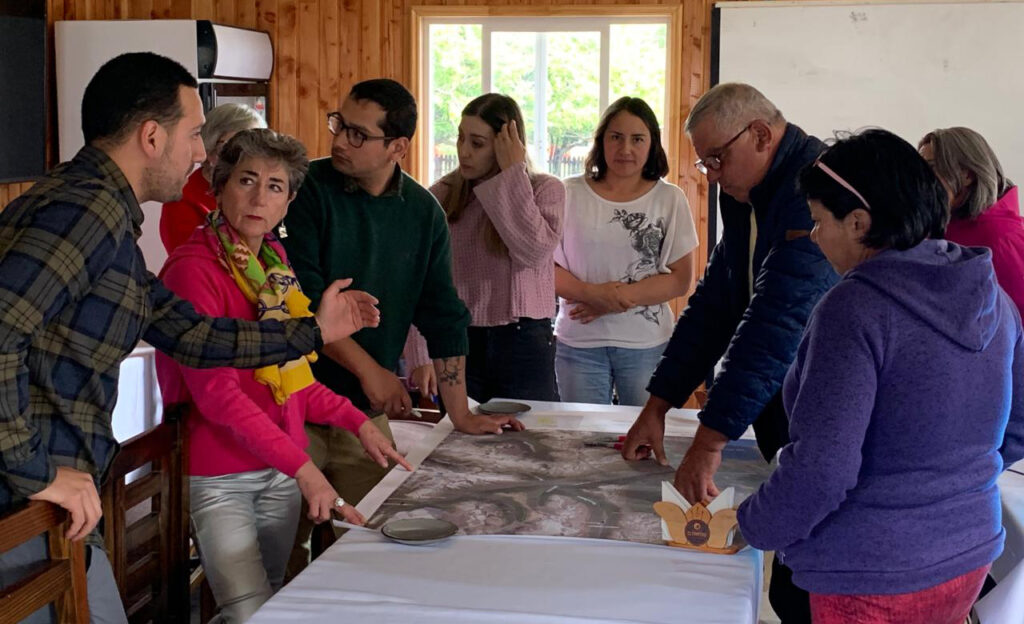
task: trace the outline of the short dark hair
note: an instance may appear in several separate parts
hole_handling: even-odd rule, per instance
[[[619,113],[625,111],[641,119],[646,126],[651,136],[651,142],[647,160],[642,170],[642,178],[648,180],[656,180],[665,176],[669,170],[667,156],[662,145],[660,127],[656,116],[644,99],[626,96],[617,100],[605,110],[595,131],[592,147],[585,161],[585,171],[595,180],[603,179],[607,171],[607,164],[604,153],[603,138],[612,119]]]
[[[927,238],[942,238],[948,221],[948,197],[945,190],[927,163],[911,144],[894,134],[883,129],[869,129],[837,139],[818,159],[862,194],[872,218],[871,226],[862,241],[865,246],[875,249],[909,249]],[[865,208],[864,203],[813,162],[801,171],[798,184],[809,200],[817,200],[838,220],[858,208]]]
[[[308,162],[307,152],[303,144],[294,137],[263,128],[257,128],[238,131],[221,149],[218,160],[213,172],[211,185],[215,195],[221,192],[238,163],[245,157],[263,158],[281,163],[287,172],[289,185],[288,194],[293,196],[302,184],[308,170]]]
[[[358,101],[368,100],[374,102],[386,111],[385,119],[381,128],[385,135],[391,137],[402,137],[411,139],[416,129],[417,115],[416,101],[412,94],[403,86],[394,80],[381,78],[363,81],[353,86],[348,97]]]
[[[198,88],[198,82],[184,67],[172,59],[149,52],[135,52],[120,55],[103,64],[87,85],[83,97],[81,109],[82,127],[85,143],[90,144],[96,141],[120,142],[131,129],[147,120],[153,120],[165,127],[174,124],[184,116],[179,95],[180,87]]]

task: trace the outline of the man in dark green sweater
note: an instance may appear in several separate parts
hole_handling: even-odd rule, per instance
[[[398,163],[408,151],[417,116],[415,99],[405,88],[393,80],[375,79],[356,84],[336,112],[328,114],[328,126],[333,136],[331,157],[313,161],[286,219],[287,235],[284,243],[301,285],[315,309],[325,286],[340,276],[353,278],[352,288],[368,292],[379,299],[380,327],[358,332],[350,338],[323,345],[323,357],[313,366],[317,379],[368,413],[383,431],[389,432],[386,416],[407,414],[412,407],[409,395],[395,372],[411,324],[415,324],[425,338],[438,376],[440,395],[456,428],[469,434],[500,433],[504,427],[523,428],[516,418],[473,415],[468,408],[465,381],[465,358],[470,315],[452,283],[449,233],[441,207],[429,192],[401,170]],[[347,431],[307,424],[312,458],[347,502],[356,503],[387,472],[366,459],[357,440]],[[305,541],[310,528],[301,525],[297,544]]]

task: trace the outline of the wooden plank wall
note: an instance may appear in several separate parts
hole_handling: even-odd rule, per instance
[[[269,31],[275,48],[275,66],[270,93],[271,127],[301,138],[314,158],[329,154],[329,137],[324,126],[324,117],[356,81],[373,77],[389,77],[411,85],[411,6],[470,5],[506,6],[541,15],[553,9],[574,5],[602,5],[654,4],[683,7],[680,60],[680,90],[678,118],[683,120],[692,105],[708,85],[711,0],[561,0],[233,0],[49,0],[49,21],[80,19],[209,19],[222,23]],[[702,249],[707,249],[707,184],[691,165],[695,157],[689,143],[684,141],[672,169],[677,183],[685,190],[696,217]],[[0,185],[0,208],[8,203],[30,186],[31,182]],[[54,137],[49,138],[48,153],[56,153]],[[55,124],[55,111],[51,111],[51,125]]]
[[[379,36],[375,18],[363,23],[365,17],[375,13],[365,9],[380,4],[369,0],[48,0],[48,22],[59,20],[154,19],[208,19],[221,23],[264,30],[270,33],[275,50],[275,67],[270,89],[270,124],[276,129],[298,136],[315,157],[329,153],[329,142],[324,119],[325,114],[336,107],[340,90],[352,84],[362,75],[378,75],[380,63],[369,64],[361,60],[361,55],[375,59],[381,58]],[[31,186],[32,182],[0,184],[0,209]],[[373,53],[362,53],[362,34],[370,31],[378,32]],[[51,132],[47,144],[48,161],[52,166],[56,152],[55,133]],[[51,110],[51,129],[56,123],[56,110]],[[55,101],[52,84],[50,102]]]
[[[502,7],[524,14],[562,13],[568,7],[585,5],[603,8],[628,5],[682,7],[682,31],[679,39],[682,49],[678,51],[679,92],[677,97],[680,125],[700,96],[709,86],[711,10],[714,0],[486,0],[381,0],[385,8],[380,27],[384,34],[384,56],[382,69],[386,74],[411,85],[414,70],[411,66],[412,53],[409,47],[411,6],[435,7],[440,6],[485,5],[491,8]],[[693,166],[696,156],[689,142],[681,136],[680,147],[671,168],[672,181],[682,187],[694,212],[701,250],[708,250],[708,186],[705,179]],[[706,253],[700,253],[697,276],[702,274],[706,263]]]

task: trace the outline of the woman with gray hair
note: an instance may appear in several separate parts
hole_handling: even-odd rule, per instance
[[[157,372],[165,405],[181,403],[188,406],[190,515],[203,566],[225,623],[244,622],[281,586],[299,520],[300,498],[307,500],[310,519],[323,523],[334,511],[349,521],[362,524],[364,518],[338,494],[307,454],[306,422],[342,427],[357,436],[366,454],[383,467],[390,459],[410,470],[410,465],[392,448],[390,440],[353,404],[315,381],[309,364],[318,358],[313,352],[285,364],[252,370],[228,368],[198,369],[183,367],[161,353],[157,357]],[[160,274],[164,284],[202,313],[249,320],[285,319],[310,315],[308,298],[303,294],[274,228],[282,221],[309,167],[305,149],[298,140],[263,128],[241,131],[225,145],[211,177],[218,208],[206,217],[206,226],[194,230],[190,238],[173,251]]]
[[[1020,217],[1017,187],[1006,177],[996,156],[986,140],[977,132],[963,126],[930,131],[918,144],[919,152],[932,168],[948,193],[951,216],[945,235],[946,239],[965,246],[989,247],[992,251],[992,260],[999,285],[1009,294],[1018,309],[1024,314],[1024,219]]]
[[[188,239],[196,228],[205,222],[206,215],[216,209],[216,202],[210,187],[221,147],[237,133],[243,130],[268,127],[263,118],[256,110],[242,104],[223,104],[208,111],[201,133],[207,159],[192,173],[182,191],[182,199],[163,204],[160,222],[160,237],[168,254]]]

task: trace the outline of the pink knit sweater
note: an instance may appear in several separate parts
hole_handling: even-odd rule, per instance
[[[998,283],[1012,299],[1023,316],[1024,314],[1024,218],[1020,217],[1019,206],[1018,187],[1014,186],[1009,189],[992,205],[974,219],[951,219],[946,231],[946,239],[967,246],[981,246],[990,248],[992,252],[992,260]]]
[[[230,368],[195,369],[183,366],[161,353],[156,353],[156,367],[164,405],[188,401],[189,458],[188,475],[215,476],[264,469],[271,466],[292,477],[309,458],[304,449],[309,445],[303,426],[306,421],[340,427],[355,433],[368,418],[347,399],[334,393],[318,382],[290,396],[284,405],[277,405],[269,388],[254,380],[253,371]],[[191,302],[197,311],[206,315],[256,320],[256,306],[248,301],[226,269],[204,241],[203,235],[198,228],[189,240],[173,251],[160,275],[166,286],[179,296]],[[283,248],[275,243],[279,255],[287,261]]]
[[[546,174],[534,174],[532,183],[524,164],[517,164],[472,187],[473,197],[458,221],[450,224],[454,280],[457,291],[471,312],[473,327],[492,327],[512,323],[522,317],[540,319],[553,317],[555,309],[553,252],[561,240],[566,190],[559,179]],[[404,354],[408,364],[413,368],[430,362],[425,343],[413,327]],[[488,250],[483,235],[485,217],[490,219],[508,249],[508,255],[498,255]],[[442,179],[429,189],[442,204],[450,189]]]

